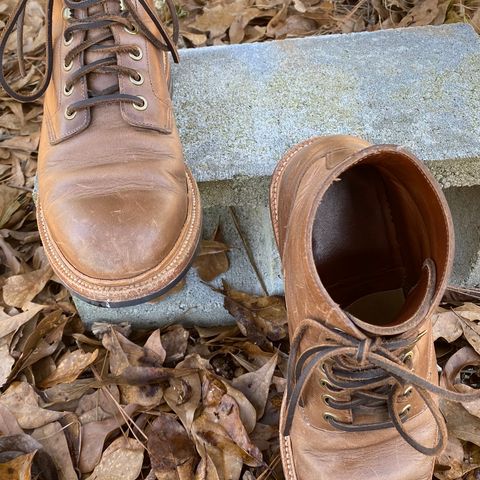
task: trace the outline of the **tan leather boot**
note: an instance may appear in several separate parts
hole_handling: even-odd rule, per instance
[[[168,2],[174,21],[174,42],[168,35],[156,15],[153,0],[48,0],[47,70],[45,80],[33,94],[23,95],[13,91],[1,71],[0,82],[11,96],[21,101],[32,101],[45,93],[44,114],[38,160],[38,188],[37,215],[40,233],[49,259],[58,277],[74,294],[94,303],[106,306],[118,306],[138,303],[161,294],[177,283],[191,264],[200,237],[201,213],[199,194],[195,181],[184,163],[181,145],[175,123],[169,89],[171,80],[168,50],[178,59],[174,43],[179,35],[174,5]],[[4,32],[0,45],[1,65],[5,62],[5,44],[17,25],[21,28],[27,0],[20,0]]]
[[[357,137],[336,136],[312,139],[293,148],[281,161],[274,174],[271,189],[271,211],[274,229],[283,264],[290,334],[292,341],[286,392],[281,413],[280,440],[284,468],[287,480],[343,480],[347,478],[393,480],[431,480],[435,456],[443,449],[447,430],[433,395],[443,395],[451,400],[467,400],[466,396],[439,388],[430,316],[440,300],[449,275],[453,252],[452,222],[446,201],[438,185],[426,169],[411,153],[392,145],[372,146]]]

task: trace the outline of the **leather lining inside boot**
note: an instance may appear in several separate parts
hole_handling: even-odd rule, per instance
[[[429,256],[428,235],[417,205],[410,194],[409,187],[401,182],[393,175],[371,162],[370,164],[358,164],[346,171],[326,192],[317,211],[313,229],[312,243],[314,258],[320,279],[333,300],[358,318],[371,324],[381,326],[399,322],[404,310],[412,310],[411,302],[416,300],[415,288],[420,279],[423,261]]]

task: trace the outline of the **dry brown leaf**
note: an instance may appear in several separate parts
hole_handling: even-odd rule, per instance
[[[165,361],[167,353],[162,343],[161,336],[161,332],[159,328],[151,333],[149,337],[144,345],[144,347],[152,351],[158,355],[158,359],[163,363]]]
[[[161,414],[157,418],[151,425],[148,431],[148,440],[147,447],[150,454],[151,465],[156,476],[157,480],[190,480],[192,479],[197,460],[195,448],[186,431],[171,415]]]
[[[472,303],[465,303],[465,304],[452,310],[451,311],[458,321],[458,326],[453,323],[453,319],[450,316],[444,327],[444,334],[450,334],[452,338],[457,334],[457,328],[460,326],[466,339],[475,350],[480,354],[480,307]]]
[[[9,187],[4,184],[0,184],[0,229],[6,227],[14,214],[21,208],[25,201],[23,193],[17,189]]]
[[[449,435],[462,440],[474,443],[475,445],[480,446],[480,418],[470,414],[463,406],[446,400],[440,400],[440,407],[447,423]]]
[[[11,306],[22,308],[37,296],[37,294],[41,292],[47,283],[53,276],[53,271],[48,264],[35,271],[9,277],[6,282],[3,289],[3,296],[6,303]]]
[[[0,404],[0,436],[5,436],[22,434],[23,432],[17,421],[15,417],[8,408]]]
[[[241,419],[238,405],[233,397],[225,393],[226,389],[222,383],[211,375],[206,375],[202,385],[202,398],[204,407],[202,411],[192,424],[192,434],[202,460],[197,469],[196,479],[208,479],[213,478],[239,480],[244,463],[251,466],[262,466],[262,456],[259,450],[250,440]]]
[[[168,379],[170,374],[166,369],[162,368],[163,362],[163,357],[148,348],[136,345],[114,329],[110,328],[102,337],[102,342],[104,346],[110,353],[110,369],[112,374],[125,380],[131,384],[123,384],[119,386],[120,390],[122,394],[122,398],[125,403],[133,403],[148,407],[152,407],[159,404],[163,397],[163,385]]]
[[[434,25],[442,24],[444,22],[447,10],[451,0],[423,0],[420,2],[416,3],[412,9],[408,13],[399,23],[399,27]]]
[[[450,310],[439,308],[436,313],[432,316],[433,330],[433,338],[435,342],[439,338],[443,338],[449,343],[453,342],[462,336],[463,332],[461,322],[456,313]]]
[[[440,480],[456,480],[462,477],[463,473],[464,449],[461,441],[454,437],[450,437],[448,441],[446,448],[436,460],[435,477]]]
[[[58,422],[55,422],[36,429],[32,432],[31,436],[40,443],[47,454],[49,454],[56,467],[59,476],[59,480],[78,480],[75,470],[62,425]]]
[[[41,475],[41,480],[58,480],[58,474],[55,465],[47,452],[43,449],[42,445],[29,435],[23,434],[0,437],[0,454],[2,458],[7,459],[22,453],[26,454],[26,456],[17,457],[19,462],[0,463],[0,479],[8,478],[7,474],[13,475],[12,479],[30,479],[31,475],[35,480]]]
[[[265,297],[260,297],[251,295],[231,289],[224,281],[224,287],[222,293],[225,297],[224,302],[224,306],[235,319],[242,333],[248,338],[261,345],[265,344],[266,340],[278,341],[286,337],[287,333],[287,316],[284,298],[275,296]]]
[[[193,265],[196,269],[199,276],[204,282],[210,282],[222,274],[228,271],[230,265],[227,254],[229,247],[218,240],[219,235],[217,232],[215,240],[203,240],[201,244],[201,250]]]
[[[3,310],[0,310],[0,338],[4,337],[12,333],[14,333],[22,326],[31,319],[44,308],[44,306],[35,304],[29,304],[24,312],[11,316],[6,314]]]
[[[34,457],[36,453],[35,451],[33,452],[21,455],[9,461],[4,463],[0,463],[0,478],[3,480],[31,480],[31,469]]]
[[[3,387],[12,373],[17,355],[14,354],[12,342],[17,332],[28,322],[34,318],[43,307],[39,305],[30,304],[26,307],[26,311],[13,316],[9,316],[0,309],[0,387]]]
[[[180,325],[172,325],[162,336],[162,344],[166,352],[165,364],[172,364],[181,361],[184,357],[188,346],[189,332],[185,328]]]
[[[72,352],[68,352],[62,356],[54,372],[42,381],[40,385],[43,388],[48,388],[61,383],[70,383],[76,380],[80,374],[94,362],[98,355],[99,351],[97,350],[90,353],[86,353],[80,350],[76,350]]]
[[[195,415],[196,411],[200,404],[201,398],[201,381],[198,373],[193,373],[177,378],[171,378],[170,385],[165,391],[164,398],[169,406],[178,416],[185,428],[190,431]]]
[[[0,397],[0,404],[8,409],[15,417],[22,429],[33,429],[41,427],[49,423],[59,420],[63,415],[63,413],[44,409],[39,407],[39,397],[34,391],[31,385],[25,382],[14,382]]]
[[[43,391],[43,397],[46,403],[42,406],[49,407],[54,406],[55,409],[62,409],[62,405],[78,400],[89,391],[93,388],[98,388],[100,386],[96,380],[91,378],[87,378],[85,379],[79,379],[69,384],[59,384],[47,389]]]
[[[242,392],[253,405],[257,414],[257,419],[260,419],[263,415],[267,401],[271,383],[278,359],[278,355],[276,353],[269,362],[255,372],[249,372],[234,379],[232,383],[234,387]]]
[[[113,432],[123,426],[134,413],[138,409],[138,405],[128,405],[120,411],[115,416],[108,419],[96,422],[91,422],[84,425],[81,431],[81,448],[78,465],[79,470],[83,473],[88,473],[93,471],[95,467],[99,462],[102,456],[103,446],[107,437]]]
[[[26,338],[19,353],[20,357],[13,371],[17,373],[23,369],[52,354],[55,352],[62,338],[63,332],[68,319],[63,315],[61,310],[55,310],[40,320],[34,330]]]
[[[120,437],[113,442],[103,453],[102,457],[99,464],[95,468],[88,480],[136,480],[140,474],[142,467],[144,455],[144,447],[138,440],[130,438]]]
[[[109,416],[115,415],[118,411],[118,404],[120,404],[120,394],[118,386],[114,385],[109,385],[96,390],[90,394],[83,394],[83,395],[78,403],[75,413],[81,418],[81,423],[87,423],[84,418],[80,417],[88,412],[95,411],[97,409],[102,409]],[[93,420],[96,421],[101,419],[99,417]]]

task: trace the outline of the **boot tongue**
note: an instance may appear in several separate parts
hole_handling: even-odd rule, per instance
[[[361,320],[355,316],[355,313],[349,315],[352,322],[359,328],[367,333],[377,335],[385,336],[402,334],[417,327],[423,322],[431,307],[436,288],[436,276],[435,264],[431,259],[427,259],[423,265],[420,277],[416,285],[408,293],[401,307],[392,320],[380,325]]]
[[[119,88],[119,82],[118,75],[114,74],[98,73],[93,73],[88,76],[88,87],[90,92],[100,92],[111,87],[115,87]],[[89,7],[87,12],[88,16],[102,15],[106,13],[111,13],[120,14],[120,4],[118,0],[109,0],[107,2]],[[111,56],[115,56],[115,54],[95,51],[95,47],[88,49],[85,53],[85,63],[86,65],[99,60],[107,58]],[[88,30],[86,37],[86,41],[101,37],[112,33],[110,28]],[[112,38],[105,40],[97,45],[106,46],[110,46],[114,45],[113,35]]]

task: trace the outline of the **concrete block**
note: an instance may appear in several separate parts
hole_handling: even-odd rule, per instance
[[[263,43],[181,50],[181,65],[174,68],[174,92],[175,112],[187,161],[200,184],[206,215],[206,235],[212,230],[219,218],[223,225],[226,240],[233,248],[231,255],[232,269],[225,277],[234,287],[255,293],[262,292],[231,219],[228,207],[235,206],[244,233],[250,244],[269,293],[281,293],[280,268],[269,221],[267,193],[270,175],[281,156],[292,145],[315,135],[346,134],[358,135],[374,143],[395,143],[408,147],[425,162],[446,190],[452,209],[457,230],[457,256],[453,280],[468,285],[480,284],[480,237],[475,205],[480,204],[480,42],[472,27],[460,24],[341,35],[323,36]],[[223,298],[199,282],[193,271],[188,277],[186,289],[160,303],[113,310],[102,309],[77,301],[81,317],[88,323],[95,321],[130,321],[140,326],[177,322],[212,324],[231,321],[222,306]]]

